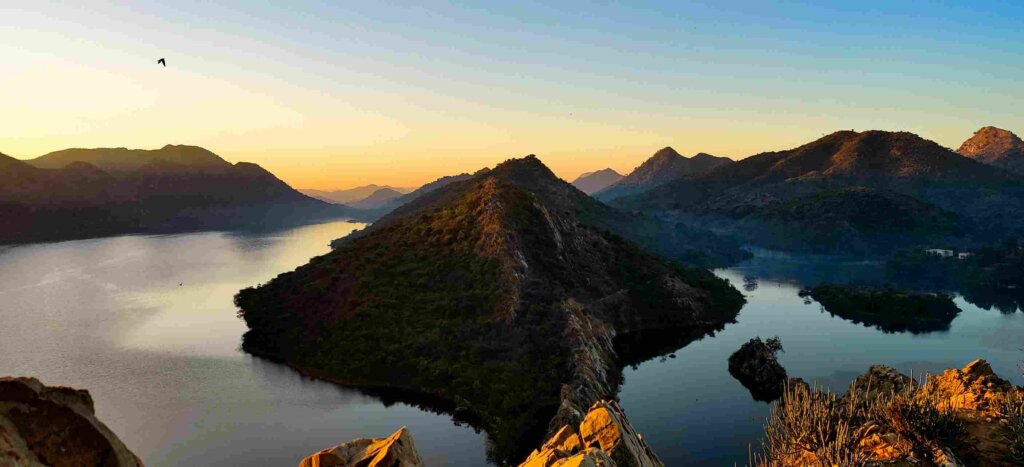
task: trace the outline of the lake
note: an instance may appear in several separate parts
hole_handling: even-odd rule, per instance
[[[272,232],[210,232],[155,236],[128,236],[0,248],[0,375],[33,376],[48,384],[87,388],[95,399],[97,414],[148,466],[295,465],[306,455],[356,437],[385,437],[404,425],[410,429],[423,459],[433,465],[485,465],[485,436],[468,427],[455,425],[450,418],[399,403],[389,406],[353,390],[306,378],[286,367],[248,356],[238,349],[245,324],[237,318],[232,296],[240,289],[266,281],[330,250],[327,243],[363,225],[343,221]]]
[[[342,221],[271,232],[210,232],[155,236],[130,236],[0,248],[0,375],[32,375],[49,384],[90,389],[99,415],[149,466],[257,465],[294,465],[309,453],[358,437],[387,435],[403,425],[410,428],[420,453],[430,465],[472,466],[485,464],[485,436],[444,416],[401,403],[387,405],[360,392],[303,377],[286,367],[251,357],[238,350],[244,323],[236,317],[232,297],[239,289],[266,281],[328,251],[327,242],[363,226]],[[957,297],[961,312],[947,331],[919,334],[891,333],[831,316],[797,295],[801,285],[828,279],[859,280],[877,273],[879,264],[825,258],[809,262],[802,257],[759,251],[754,259],[737,267],[716,272],[747,294],[748,302],[732,325],[666,356],[626,369],[620,400],[630,420],[668,465],[743,465],[750,445],[757,442],[769,405],[755,400],[727,371],[727,357],[753,336],[780,336],[785,350],[779,357],[789,374],[842,390],[871,364],[887,364],[904,371],[933,371],[962,366],[974,358],[987,358],[1001,376],[1021,385],[1017,364],[1024,359],[1020,338],[1024,333],[1024,314],[981,309]]]

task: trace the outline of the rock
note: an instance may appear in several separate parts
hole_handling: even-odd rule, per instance
[[[776,352],[782,348],[777,340],[770,339],[766,342],[762,341],[759,337],[755,337],[743,345],[728,358],[729,372],[748,389],[755,400],[769,402],[777,399],[781,396],[788,378],[785,370],[777,361]]]
[[[968,410],[977,411],[986,416],[994,415],[992,411],[994,401],[1006,395],[1008,391],[1014,390],[1013,385],[995,375],[990,365],[984,359],[978,359],[969,363],[962,369],[949,369],[934,377],[930,377],[922,389],[923,394],[934,398],[939,408],[950,408],[956,410]]]
[[[64,387],[47,387],[35,378],[1,377],[0,382],[0,465],[13,467],[46,465],[54,467],[71,466],[143,466],[142,462],[101,422],[95,417],[93,401],[88,391]]]
[[[576,431],[568,425],[562,427],[539,449],[534,451],[519,467],[590,466],[646,467],[655,467],[664,465],[629,423],[619,406],[612,401],[598,401],[589,410]]]
[[[874,365],[869,368],[868,372],[858,376],[852,381],[847,391],[847,395],[856,394],[862,397],[874,398],[882,394],[890,394],[902,391],[912,386],[916,387],[917,383],[911,378],[898,372],[894,368],[884,365]]]
[[[422,467],[424,464],[415,448],[413,440],[407,429],[403,427],[387,438],[362,438],[350,441],[318,452],[302,460],[298,466],[302,467]]]

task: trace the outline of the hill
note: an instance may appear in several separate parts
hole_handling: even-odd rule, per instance
[[[613,336],[662,329],[712,330],[735,317],[743,296],[709,272],[663,262],[617,236],[591,224],[575,205],[580,198],[591,199],[557,178],[533,156],[508,161],[407,204],[326,255],[258,287],[241,290],[235,301],[250,330],[242,340],[245,351],[283,361],[333,380],[360,385],[409,389],[424,392],[451,402],[457,413],[470,414],[491,435],[495,460],[520,460],[526,454],[515,447],[535,445],[544,429],[575,422],[595,400],[614,395],[621,375],[620,357],[611,345]]]
[[[589,195],[597,192],[624,178],[621,174],[609,168],[606,168],[601,170],[582,174],[572,181],[572,185]]]
[[[968,242],[989,241],[991,236],[1005,236],[1024,231],[1024,225],[1013,212],[1024,212],[1024,187],[1012,174],[973,160],[910,133],[874,131],[861,132],[841,131],[791,150],[759,154],[713,170],[665,184],[646,193],[614,201],[616,207],[661,215],[668,214],[721,232],[738,235],[752,244],[800,251],[857,254],[886,254],[900,248],[940,241]]]
[[[657,152],[625,177],[595,194],[597,198],[603,201],[608,201],[625,196],[642,192],[680,178],[690,175],[703,173],[720,166],[731,164],[731,159],[701,153],[689,158],[681,155],[670,147],[665,147]]]
[[[1009,131],[989,126],[980,129],[970,138],[961,145],[957,152],[962,155],[984,163],[1005,169],[1018,174],[1024,174],[1024,142],[1015,134]]]
[[[361,209],[374,209],[379,208],[388,204],[400,197],[404,194],[394,189],[386,188],[381,188],[365,198],[349,203],[350,206]]]
[[[365,199],[370,196],[375,192],[384,189],[388,189],[396,191],[402,194],[408,193],[414,190],[409,188],[384,185],[370,184],[349,189],[328,191],[311,189],[299,189],[298,191],[308,196],[332,203],[349,205],[354,202]]]
[[[0,154],[0,243],[60,240],[127,233],[166,232],[218,228],[253,227],[274,227],[358,214],[348,207],[330,205],[299,193],[258,165],[244,162],[231,164],[201,148],[182,146],[167,146],[157,151],[121,150],[81,150],[59,151],[35,160],[38,165],[60,168],[43,168]],[[128,159],[137,154],[145,163]],[[93,162],[104,164],[110,171],[97,167]],[[83,160],[72,160],[76,156],[82,156]],[[155,155],[171,155],[166,159]]]
[[[156,161],[172,163],[177,165],[214,170],[218,169],[227,170],[231,164],[204,148],[184,145],[167,145],[157,150],[149,150],[118,148],[101,148],[91,149],[75,148],[55,151],[26,162],[38,168],[53,169],[63,168],[74,162],[82,162],[90,164],[108,173],[132,172]]]

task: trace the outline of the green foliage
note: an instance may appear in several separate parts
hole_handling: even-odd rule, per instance
[[[242,345],[247,351],[288,362],[334,380],[359,385],[419,390],[452,402],[458,411],[472,413],[492,439],[489,455],[497,461],[517,460],[536,445],[560,402],[560,387],[571,378],[573,344],[567,335],[566,301],[570,296],[586,304],[626,288],[631,302],[625,311],[616,309],[601,317],[622,330],[719,323],[732,318],[743,302],[742,294],[709,272],[659,261],[620,237],[582,225],[565,226],[565,240],[553,228],[574,219],[533,193],[494,179],[463,181],[459,192],[440,193],[444,200],[405,217],[380,224],[366,234],[341,243],[338,249],[262,286],[241,291],[235,300],[249,328]],[[674,275],[691,286],[708,292],[711,302],[708,313],[695,323],[672,300],[663,279]]]
[[[820,285],[810,289],[809,294],[823,306],[825,310],[834,315],[857,322],[864,322],[886,332],[901,332],[908,331],[914,333],[948,329],[950,323],[960,311],[949,295],[934,293],[912,293],[889,288],[860,287],[837,285]]]

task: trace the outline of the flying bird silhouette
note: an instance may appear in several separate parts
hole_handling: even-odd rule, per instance
[[[160,58],[157,62],[157,63],[163,65],[165,68],[166,66],[166,62],[164,58]]]

